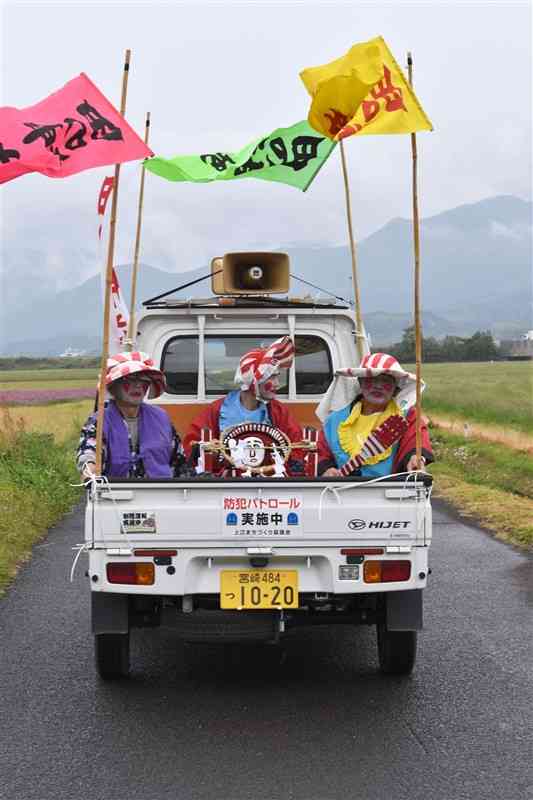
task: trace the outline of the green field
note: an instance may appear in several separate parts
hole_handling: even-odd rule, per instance
[[[78,369],[52,369],[18,370],[0,370],[0,388],[6,390],[12,388],[63,388],[67,382],[72,388],[95,385],[98,371],[92,368],[80,368]]]
[[[494,362],[481,363],[423,364],[422,375],[427,384],[427,388],[423,395],[423,407],[425,411],[464,418],[478,423],[501,426],[533,434],[533,362]],[[93,368],[66,369],[0,370],[0,390],[29,389],[50,389],[95,387],[97,379],[97,370]],[[414,371],[414,365],[406,365],[409,370]]]
[[[533,435],[533,362],[494,362],[485,363],[423,364],[422,375],[427,385],[422,402],[425,411],[461,417],[480,423],[516,429]],[[414,372],[414,364],[405,367]]]

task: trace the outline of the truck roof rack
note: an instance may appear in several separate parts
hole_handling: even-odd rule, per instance
[[[258,308],[263,307],[320,308],[326,308],[348,309],[350,305],[327,301],[323,302],[305,298],[278,298],[258,296],[230,296],[226,295],[222,298],[215,297],[178,300],[149,300],[144,302],[143,306],[148,309],[198,308],[213,307],[219,308],[232,307]]]

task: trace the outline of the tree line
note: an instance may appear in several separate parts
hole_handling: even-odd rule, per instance
[[[447,336],[440,340],[433,337],[422,337],[422,357],[424,362],[468,362],[497,360],[506,357],[499,346],[495,343],[490,331],[477,331],[470,337]],[[387,351],[401,362],[414,362],[416,358],[415,349],[415,329],[413,324],[404,330],[402,340],[392,345]]]

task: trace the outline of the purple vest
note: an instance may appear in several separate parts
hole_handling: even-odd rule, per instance
[[[173,431],[171,422],[166,412],[157,407],[143,403],[139,410],[139,427],[138,431],[139,455],[131,454],[127,426],[115,403],[111,401],[105,409],[104,422],[104,435],[107,451],[106,475],[114,477],[129,477],[138,459],[143,461],[145,477],[155,478],[172,477],[173,473],[170,464],[173,448]]]

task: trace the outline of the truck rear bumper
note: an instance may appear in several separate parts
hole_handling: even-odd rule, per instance
[[[175,556],[160,563],[155,559],[138,556],[124,548],[119,554],[116,549],[97,549],[89,551],[89,573],[91,577],[91,589],[93,593],[105,592],[175,597],[219,594],[221,590],[221,573],[226,570],[247,571],[256,568],[255,558],[243,548],[224,549],[180,548]],[[342,546],[323,548],[280,548],[266,555],[260,566],[270,570],[295,570],[298,574],[298,589],[300,593],[326,593],[342,595],[418,590],[425,588],[428,574],[428,547],[407,546],[400,552],[388,552],[389,548],[384,546],[382,555],[365,557],[355,569],[356,577],[345,579],[340,568],[349,563],[347,556],[341,553]],[[107,576],[107,566],[114,563],[132,563],[155,561],[155,579],[152,585],[140,585],[109,583]],[[410,575],[407,580],[372,583],[365,581],[364,562],[370,559],[386,562],[397,561],[410,562]]]
[[[332,597],[321,605],[307,605],[295,611],[233,611],[201,607],[185,612],[182,606],[174,601],[168,601],[164,608],[165,598],[141,597],[132,597],[125,594],[92,593],[92,629],[94,634],[125,634],[133,627],[139,627],[159,625],[173,630],[180,639],[190,642],[215,643],[275,642],[286,631],[292,628],[318,625],[345,624],[353,625],[383,623],[388,630],[395,631],[422,630],[423,590],[404,591],[347,598]]]

